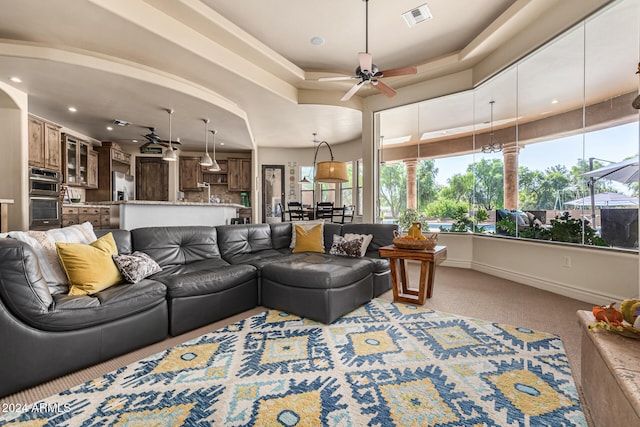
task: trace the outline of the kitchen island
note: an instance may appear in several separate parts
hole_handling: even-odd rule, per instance
[[[136,228],[156,226],[214,226],[230,224],[232,218],[238,217],[237,210],[245,207],[239,204],[227,203],[170,202],[166,201],[148,201],[129,200],[123,201],[103,202],[111,205],[111,225],[118,224],[118,228],[130,230]]]

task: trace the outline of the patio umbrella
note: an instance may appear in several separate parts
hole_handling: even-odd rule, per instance
[[[629,184],[638,181],[639,173],[639,160],[637,156],[636,157],[616,163],[611,164],[601,168],[582,174],[584,177],[593,178],[596,180],[603,179],[607,179],[619,182],[625,184]]]
[[[593,200],[593,205],[601,207],[618,207],[629,206],[638,207],[638,198],[617,193],[605,192],[601,193],[595,194]],[[592,198],[589,196],[563,203],[564,205],[579,208],[589,207],[592,206]]]

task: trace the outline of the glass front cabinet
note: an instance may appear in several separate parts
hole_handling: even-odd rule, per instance
[[[63,183],[70,186],[93,188],[97,188],[97,169],[98,165],[97,158],[97,154],[93,149],[91,144],[66,133],[62,137],[62,152],[64,157],[63,168]]]

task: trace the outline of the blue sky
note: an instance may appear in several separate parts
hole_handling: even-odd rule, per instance
[[[577,163],[578,159],[591,157],[614,162],[619,162],[630,156],[639,155],[639,137],[638,124],[637,122],[579,135],[527,145],[519,154],[519,165],[527,167],[532,170],[544,170],[549,167],[559,164],[565,165],[569,168]],[[436,166],[439,170],[436,180],[439,184],[446,185],[448,179],[455,174],[466,172],[467,167],[474,159],[487,158],[502,158],[502,153],[487,155],[483,154],[467,155],[440,159],[436,159]],[[626,193],[626,185],[617,185],[618,191]],[[609,164],[601,160],[604,165]]]

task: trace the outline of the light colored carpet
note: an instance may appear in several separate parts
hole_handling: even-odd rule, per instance
[[[436,272],[436,279],[432,298],[426,301],[425,307],[440,311],[552,333],[560,336],[567,354],[576,386],[580,389],[580,329],[576,316],[576,310],[591,310],[593,305],[474,271],[464,269],[439,267]],[[32,403],[95,378],[176,345],[225,326],[263,311],[265,307],[256,308],[224,320],[166,340],[133,352],[0,399],[0,404]],[[418,266],[409,266],[409,272],[412,280],[417,276]],[[392,300],[392,293],[388,292],[381,297]],[[588,420],[588,410],[585,411]]]
[[[351,426],[361,425],[453,427],[483,425],[512,425],[587,426],[563,346],[557,335],[514,326],[474,319],[381,299],[376,299],[327,325],[276,310],[269,310],[166,350],[44,400],[32,411],[0,415],[0,423],[9,422],[13,425],[64,425],[70,427],[108,425],[134,425]]]

